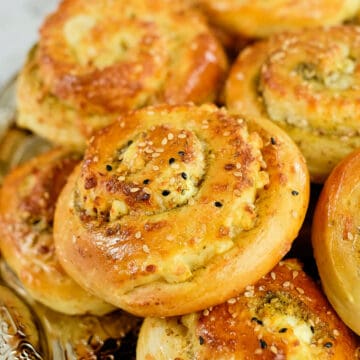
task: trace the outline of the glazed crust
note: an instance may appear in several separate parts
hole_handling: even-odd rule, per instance
[[[24,286],[33,298],[55,310],[69,314],[78,314],[87,313],[102,314],[111,311],[113,307],[96,298],[85,291],[65,273],[58,260],[53,243],[52,226],[56,200],[68,176],[80,159],[78,155],[59,148],[39,156],[12,171],[5,179],[1,190],[0,203],[1,230],[1,249],[3,257],[17,275]]]
[[[355,358],[357,344],[355,337],[338,317],[315,282],[306,275],[297,260],[287,260],[282,262],[253,286],[249,286],[244,293],[210,309],[180,317],[163,319],[157,318],[146,318],[142,326],[137,347],[137,360],[161,360],[178,358],[183,360],[202,359],[222,360],[227,359],[239,360],[252,359],[334,359]]]
[[[316,263],[318,268],[324,290],[329,300],[345,323],[358,334],[360,334],[360,325],[358,317],[360,313],[360,290],[358,285],[360,280],[359,267],[359,230],[360,220],[359,211],[360,189],[358,178],[360,167],[360,151],[357,150],[342,161],[333,171],[326,182],[319,199],[314,216],[312,231],[312,241]]]
[[[293,138],[306,158],[312,180],[320,183],[324,181],[334,166],[343,158],[360,145],[360,124],[356,114],[360,111],[357,88],[360,74],[360,68],[357,64],[360,45],[360,28],[353,26],[340,26],[330,28],[305,31],[294,34],[285,34],[273,37],[267,41],[259,42],[243,51],[236,60],[226,84],[225,101],[229,108],[251,116],[265,116],[278,124]]]
[[[214,100],[223,80],[227,64],[224,52],[201,16],[184,4],[166,0],[136,0],[129,2],[120,1],[114,2],[94,0],[63,0],[56,11],[46,19],[41,29],[40,34],[38,61],[41,77],[51,93],[77,109],[100,112],[121,112],[160,102],[164,102],[172,104],[190,101],[197,103]]]
[[[299,1],[279,0],[266,1],[258,0],[245,1],[231,0],[195,0],[208,16],[210,21],[232,33],[254,38],[267,37],[277,33],[321,26],[326,26],[339,24],[355,15],[360,6],[359,0],[334,0],[330,2],[326,0],[303,0]]]
[[[190,105],[174,107],[164,105],[137,111],[123,117],[117,122],[102,130],[92,139],[81,166],[75,170],[59,198],[55,215],[55,245],[63,266],[82,286],[111,303],[139,316],[167,316],[195,311],[221,302],[239,292],[247,285],[256,281],[273,267],[288,250],[302,223],[308,203],[309,189],[308,173],[303,159],[295,145],[280,129],[267,120],[244,120],[212,105],[198,107]]]

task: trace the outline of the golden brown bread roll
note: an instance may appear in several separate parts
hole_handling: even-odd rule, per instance
[[[305,31],[294,34],[283,34],[255,44],[242,52],[233,66],[226,84],[225,101],[229,108],[251,116],[266,116],[284,129],[295,141],[306,158],[312,180],[316,182],[323,182],[333,167],[344,157],[360,145],[360,125],[357,114],[360,110],[360,103],[358,99],[360,72],[358,64],[360,44],[360,28],[351,25]]]
[[[277,33],[321,26],[326,26],[339,24],[355,15],[360,7],[360,0],[300,0],[296,1],[288,0],[273,0],[269,1],[257,0],[193,0],[208,16],[211,22],[230,32],[244,36],[251,37],[267,37]]]
[[[230,359],[234,360],[257,359],[302,359],[315,360],[356,358],[356,338],[337,316],[318,287],[303,271],[297,260],[287,260],[282,262],[253,286],[247,287],[245,292],[221,304],[201,312],[189,314],[181,317],[163,318],[146,318],[140,332],[137,348],[137,360],[166,360],[171,359],[194,360],[219,360]]]
[[[359,207],[360,197],[359,177],[360,171],[360,151],[357,150],[342,161],[332,172],[326,182],[318,202],[314,216],[312,231],[312,241],[316,263],[318,268],[324,290],[329,300],[345,323],[360,335],[360,288],[359,257],[360,245],[359,241],[360,217]]]
[[[1,236],[0,241],[2,255],[20,279],[27,291],[37,300],[55,310],[70,314],[92,313],[101,314],[111,311],[113,307],[85,291],[65,273],[59,262],[55,251],[52,232],[55,203],[60,192],[66,181],[69,174],[80,159],[78,155],[62,149],[55,149],[37,157],[11,171],[4,180],[0,195],[0,232]]]
[[[303,159],[296,146],[280,129],[267,120],[245,120],[237,115],[231,115],[213,105],[196,106],[188,105],[172,107],[165,105],[140,110],[124,116],[112,125],[98,132],[91,141],[81,166],[74,171],[59,198],[55,214],[55,242],[60,261],[69,274],[85,288],[107,301],[132,313],[143,316],[163,316],[186,313],[219,303],[239,292],[247,285],[254,282],[271,269],[288,250],[303,221],[308,201],[309,190],[308,175]]]
[[[35,131],[57,143],[84,146],[84,140],[93,130],[109,124],[116,114],[151,104],[166,102],[171,104],[189,102],[201,103],[215,100],[219,89],[222,85],[227,67],[227,61],[223,49],[210,30],[202,16],[184,4],[167,0],[102,1],[96,0],[63,0],[56,11],[48,17],[41,28],[38,47],[31,55],[20,76],[18,94],[18,105],[19,109],[18,124]],[[68,137],[60,125],[62,121],[70,132]]]

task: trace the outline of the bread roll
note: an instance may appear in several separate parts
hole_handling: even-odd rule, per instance
[[[83,147],[86,139],[94,130],[108,125],[120,113],[152,104],[165,102],[171,104],[189,102],[201,103],[215,100],[218,92],[222,86],[227,68],[227,60],[222,47],[208,27],[202,16],[184,4],[167,0],[145,0],[123,1],[91,0],[63,0],[56,11],[47,18],[41,28],[38,46],[31,54],[20,76],[18,88],[18,124],[34,131],[58,144]]]
[[[286,31],[293,31],[302,29],[340,24],[345,20],[350,18],[356,14],[360,7],[360,0],[299,0],[295,1],[289,0],[273,0],[269,1],[257,0],[193,0],[208,16],[211,22],[232,33],[252,38],[267,37],[274,34]]]
[[[112,125],[98,132],[91,141],[81,165],[74,171],[59,198],[55,214],[55,242],[60,261],[68,273],[86,289],[114,305],[141,316],[168,316],[198,310],[221,302],[234,295],[269,271],[289,249],[303,221],[308,202],[309,190],[308,173],[303,159],[296,146],[279,128],[266,120],[247,120],[211,105],[198,107],[190,105],[172,107],[166,105],[139,110],[124,116]]]
[[[356,338],[337,316],[316,284],[303,272],[300,264],[294,259],[282,262],[253,286],[248,286],[245,291],[221,304],[203,311],[178,317],[164,318],[146,318],[140,331],[137,349],[137,360],[164,360],[171,359],[194,360],[221,360],[230,359],[234,360],[255,359],[312,359],[320,360],[356,358]]]
[[[360,239],[359,235],[360,223],[359,209],[360,193],[359,181],[360,165],[360,151],[357,150],[342,161],[332,172],[326,182],[318,202],[314,216],[312,231],[312,241],[316,263],[318,268],[324,290],[329,300],[345,323],[358,334],[360,334],[360,289],[358,285],[360,281],[359,264]]]
[[[0,243],[2,255],[9,265],[15,272],[26,289],[33,298],[55,310],[69,314],[81,314],[85,313],[102,314],[111,311],[113,307],[85,291],[65,273],[59,262],[54,246],[53,237],[53,219],[57,197],[74,167],[80,160],[80,155],[58,148],[36,157],[11,171],[4,180],[0,195]]]
[[[284,129],[295,141],[306,158],[312,180],[320,183],[324,181],[334,166],[343,158],[360,145],[360,123],[357,115],[360,110],[360,104],[358,100],[360,72],[360,68],[357,63],[360,55],[360,27],[352,26],[341,26],[329,28],[322,28],[290,34],[283,34],[255,44],[244,50],[236,60],[226,84],[225,101],[229,108],[249,116],[265,116]]]

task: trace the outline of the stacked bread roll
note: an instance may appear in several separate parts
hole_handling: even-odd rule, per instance
[[[12,170],[3,183],[0,195],[2,278],[32,305],[49,342],[73,349],[73,358],[122,357],[119,343],[143,321],[137,343],[137,359],[341,359],[358,357],[359,311],[358,280],[358,183],[359,152],[351,153],[360,146],[360,126],[357,118],[360,100],[360,28],[355,23],[360,1],[298,1],[248,2],[195,0],[178,3],[167,0],[63,0],[41,27],[39,41],[30,52],[17,82],[18,124],[47,139],[55,148]],[[35,345],[40,357],[56,359],[56,350]],[[309,209],[310,179],[322,193],[318,202],[313,191]],[[105,328],[113,319],[115,324],[108,336],[116,340],[108,349]],[[238,52],[233,64],[228,50]],[[88,325],[75,332],[76,323]],[[249,43],[244,49],[231,46]],[[305,271],[299,258],[306,260]],[[354,18],[351,25],[341,23]]]

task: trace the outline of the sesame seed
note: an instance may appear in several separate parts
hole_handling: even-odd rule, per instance
[[[223,131],[223,136],[227,137],[228,136],[231,134],[230,131],[225,131],[224,133]]]
[[[141,189],[136,187],[135,188],[131,188],[130,191],[132,193],[133,193],[137,192]]]
[[[270,275],[273,280],[277,279],[276,278],[276,274],[273,272],[271,272]]]
[[[139,231],[135,233],[135,237],[136,239],[140,239],[142,234],[141,233],[140,231]]]
[[[203,314],[204,316],[208,316],[210,313],[208,309],[205,309],[203,312]]]
[[[125,180],[125,176],[119,176],[118,179],[120,181],[124,181]]]
[[[154,152],[156,153],[152,153],[152,158],[156,158],[160,156],[160,153]]]
[[[142,247],[143,251],[146,253],[150,253],[150,249],[149,248],[145,243]]]
[[[285,281],[283,284],[284,289],[285,288],[290,287],[290,282],[289,281]]]
[[[145,147],[146,146],[146,142],[141,142],[137,145],[140,147]]]
[[[255,350],[254,354],[257,355],[261,355],[263,351],[261,351],[263,350],[259,348]]]
[[[223,206],[223,204],[221,202],[217,201],[214,202],[215,207],[218,207],[219,208]]]
[[[277,346],[271,345],[270,350],[272,352],[275,354],[279,353],[278,352],[278,349],[275,347]]]
[[[234,176],[237,177],[241,177],[242,175],[242,173],[240,172],[234,172]]]
[[[168,190],[163,190],[162,193],[163,196],[168,196],[170,193],[170,191]]]
[[[113,169],[111,165],[107,164],[106,166],[106,170],[108,171],[112,171]]]
[[[170,177],[169,183],[170,185],[174,185],[176,182],[176,180],[173,176],[171,179]]]
[[[188,204],[191,206],[195,204],[195,200],[192,198],[191,197],[188,201]]]
[[[350,232],[347,233],[347,238],[352,241],[353,239],[354,241],[354,237],[352,233]]]
[[[151,194],[152,193],[150,189],[148,187],[144,187],[143,190],[143,192],[147,194]]]
[[[298,275],[299,274],[298,271],[296,271],[296,270],[292,272],[292,276],[294,280]]]
[[[165,146],[166,145],[168,141],[167,138],[163,138],[161,142],[161,145]]]
[[[124,121],[120,123],[120,127],[123,128],[125,127],[125,122]]]
[[[296,289],[300,294],[304,294],[304,290],[302,288],[296,287]]]
[[[175,169],[179,169],[180,166],[178,165],[180,164],[174,163],[173,162],[172,167]]]
[[[154,171],[158,171],[159,169],[159,167],[155,165],[154,164],[153,169]]]
[[[340,333],[337,329],[334,329],[333,332],[334,336],[337,337],[341,334]]]
[[[235,304],[236,302],[236,298],[232,298],[226,301],[228,302],[226,303],[231,304]]]
[[[174,139],[174,135],[171,133],[170,132],[167,136],[168,140],[170,140]]]
[[[158,148],[154,150],[159,153],[163,153],[164,151],[164,149],[162,148]]]
[[[186,134],[182,133],[181,132],[178,136],[178,138],[183,139],[187,137]]]
[[[208,125],[202,125],[201,128],[204,129],[208,129]]]

